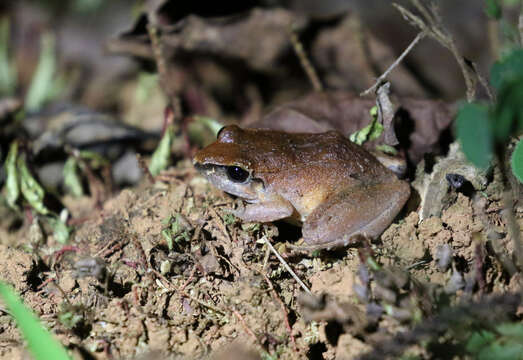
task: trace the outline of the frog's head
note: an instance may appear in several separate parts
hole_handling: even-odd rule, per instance
[[[215,186],[224,191],[242,198],[248,201],[254,201],[259,198],[258,193],[263,187],[263,182],[259,179],[255,178],[255,173],[253,165],[253,153],[254,149],[249,144],[249,131],[243,130],[237,126],[233,125],[223,127],[218,133],[216,141],[195,154],[193,161],[195,168]]]

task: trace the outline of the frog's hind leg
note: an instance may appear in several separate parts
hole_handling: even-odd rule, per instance
[[[303,226],[303,236],[306,243],[315,247],[330,248],[348,245],[359,235],[372,239],[378,237],[390,224],[410,196],[410,186],[405,182],[396,181],[391,183],[367,186],[359,186],[337,194],[329,198],[309,215]]]

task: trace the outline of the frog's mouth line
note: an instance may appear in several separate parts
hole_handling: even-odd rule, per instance
[[[230,180],[226,172],[227,166],[212,164],[207,164],[195,163],[194,166],[200,174],[204,176],[209,182],[219,189],[231,195],[233,195],[245,201],[253,203],[257,202],[259,199],[259,186],[263,189],[263,182],[250,176],[245,182],[240,183]]]

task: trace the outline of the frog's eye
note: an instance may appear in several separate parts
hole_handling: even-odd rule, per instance
[[[221,132],[228,126],[222,126],[217,133],[216,138],[219,139],[220,137]]]
[[[228,176],[230,180],[234,182],[241,183],[245,182],[249,177],[249,172],[242,168],[237,166],[228,166],[226,170]]]

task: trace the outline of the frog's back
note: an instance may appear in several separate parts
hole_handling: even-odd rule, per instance
[[[308,178],[313,178],[325,181],[331,180],[338,184],[344,184],[359,181],[367,183],[381,182],[383,178],[387,178],[393,173],[386,168],[373,156],[362,147],[353,143],[335,130],[320,134],[295,134],[261,130],[257,130],[259,136],[268,140],[272,143],[264,148],[271,151],[258,152],[259,159],[255,160],[257,173],[261,177],[267,177],[274,181],[278,180],[273,174],[279,174],[278,178],[293,178],[301,176]]]
[[[339,133],[334,131],[320,134],[294,134],[257,130],[257,134],[272,144],[265,148],[272,150],[264,154],[259,152],[260,159],[255,162],[257,166],[254,176],[261,178],[270,190],[276,192],[293,204],[297,211],[305,218],[320,204],[339,192],[360,186],[365,186],[397,180],[394,174],[380,163],[369,153],[360,146],[356,145]]]

